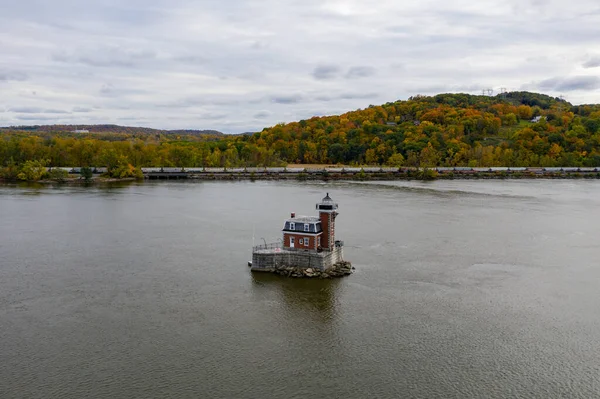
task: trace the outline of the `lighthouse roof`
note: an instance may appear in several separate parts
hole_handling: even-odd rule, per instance
[[[318,217],[306,216],[300,216],[292,218],[286,219],[283,230],[285,232],[298,232],[312,234],[316,234],[322,232],[322,229],[320,220]]]
[[[311,216],[295,216],[297,217],[287,219],[286,222],[306,223],[315,223],[320,222],[320,221],[319,217]]]
[[[328,203],[333,204],[334,202],[331,197],[330,197],[328,193],[327,193],[325,197],[322,199],[322,203]]]
[[[318,202],[316,208],[320,211],[324,211],[329,212],[336,211],[338,208],[338,204],[334,202],[332,198],[328,195],[328,192],[319,204]]]

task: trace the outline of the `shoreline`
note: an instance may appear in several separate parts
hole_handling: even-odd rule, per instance
[[[192,176],[186,178],[172,179],[167,178],[159,179],[140,179],[130,178],[118,179],[114,178],[108,179],[94,179],[87,181],[77,178],[60,181],[49,180],[29,181],[0,179],[0,184],[28,184],[82,186],[95,186],[116,183],[124,183],[154,181],[171,181],[175,180],[182,181],[227,181],[231,182],[240,181],[323,181],[424,181],[451,180],[600,180],[600,176],[592,175],[528,175],[513,176],[481,175],[480,176],[466,175],[442,176],[427,178],[423,178],[412,176],[382,176],[368,175],[363,177],[347,176],[330,176],[326,177],[320,176],[299,177],[287,175],[251,176],[228,174],[223,174],[219,175],[214,175]]]
[[[279,180],[292,181],[408,181],[412,180],[421,181],[448,180],[508,180],[535,179],[558,180],[581,179],[600,179],[600,169],[594,168],[567,168],[563,170],[536,168],[523,168],[495,170],[491,169],[486,170],[471,168],[458,169],[446,168],[416,169],[400,168],[350,168],[300,169],[274,168],[212,169],[199,170],[170,168],[165,170],[161,168],[142,168],[144,179],[129,178],[108,178],[97,176],[87,180],[75,175],[59,180],[44,179],[36,181],[8,180],[0,177],[0,183],[29,183],[67,185],[97,185],[113,183],[154,180],[191,180],[214,181],[275,181]]]
[[[488,174],[441,174],[437,176],[425,177],[410,175],[367,173],[363,176],[343,174],[344,175],[331,174],[327,176],[312,174],[306,176],[302,176],[290,174],[264,174],[258,175],[222,173],[218,174],[191,175],[186,178],[180,178],[176,180],[231,181],[275,181],[279,180],[292,181],[400,181],[424,181],[447,180],[515,180],[534,179],[557,180],[582,179],[600,179],[600,175],[594,174],[585,174],[581,173],[577,174],[513,174],[506,175]],[[156,178],[150,179],[146,178],[146,180],[174,180],[169,178]]]
[[[152,180],[173,179],[218,180],[320,180],[324,181],[335,180],[356,180],[360,181],[369,180],[426,180],[449,179],[573,179],[583,178],[600,179],[600,168],[580,168],[576,167],[562,168],[528,168],[522,167],[510,168],[506,167],[498,168],[440,167],[431,168],[389,167],[341,167],[332,165],[328,167],[310,168],[291,168],[287,167],[251,168],[142,168],[144,178]]]
[[[31,180],[9,180],[0,178],[0,184],[16,183],[29,184],[54,185],[82,185],[80,186],[96,185],[125,182],[144,181],[144,179],[126,178],[103,178],[97,177],[87,180],[77,177],[70,177],[63,180],[54,180],[46,179],[29,181]]]

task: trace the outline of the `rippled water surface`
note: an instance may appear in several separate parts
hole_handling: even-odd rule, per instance
[[[428,398],[537,397],[591,398],[600,396],[600,181],[530,181],[473,181],[337,183],[243,182],[164,182],[105,187],[64,187],[0,186],[0,398]],[[358,269],[353,276],[333,281],[299,281],[248,272],[251,243],[278,240],[283,219],[292,211],[310,215],[326,191],[341,205],[336,237],[345,241],[345,257]]]

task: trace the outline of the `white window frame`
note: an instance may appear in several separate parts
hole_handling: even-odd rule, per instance
[[[317,245],[318,247],[321,246],[321,236],[318,236],[317,241]]]
[[[309,238],[305,238],[304,242],[304,246],[307,247],[309,246]]]
[[[304,232],[309,232],[310,230],[310,225],[308,224],[304,224]]]
[[[299,238],[299,245],[304,245],[304,239],[303,238]]]
[[[290,222],[290,230],[295,230],[295,224],[294,222]]]

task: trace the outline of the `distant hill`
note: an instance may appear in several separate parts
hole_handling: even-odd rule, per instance
[[[563,99],[539,93],[521,91],[504,93],[494,96],[447,93],[431,96],[415,95],[410,98],[335,115],[312,118],[266,128],[258,134],[234,138],[242,143],[238,147],[265,149],[264,157],[270,162],[305,164],[343,164],[409,166],[600,166],[600,105],[573,105]]]
[[[87,131],[91,133],[109,133],[132,134],[176,134],[207,136],[221,136],[225,134],[215,130],[202,130],[186,129],[168,130],[139,127],[123,126],[111,124],[101,124],[99,125],[40,125],[22,126],[0,127],[0,130],[22,131],[33,132],[64,132]]]
[[[73,126],[24,126],[0,131],[0,167],[36,159],[47,160],[51,166],[107,165],[118,161],[136,166],[198,167],[277,166],[289,164],[333,164],[356,165],[489,167],[493,166],[516,167],[551,167],[574,166],[600,167],[600,104],[573,105],[563,99],[533,92],[508,92],[494,96],[447,93],[430,96],[415,95],[407,100],[399,100],[335,115],[314,117],[294,122],[278,124],[258,132],[231,135],[211,130],[165,130],[111,125]],[[76,128],[90,133],[74,133]]]

